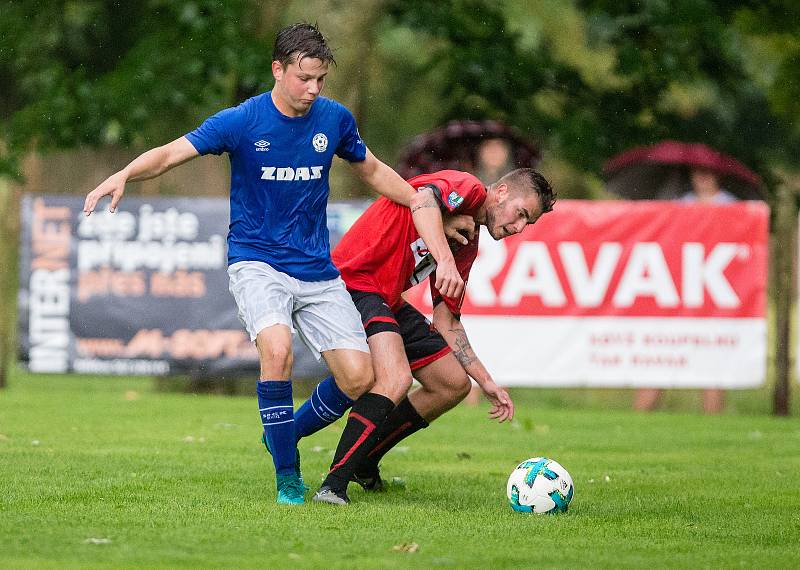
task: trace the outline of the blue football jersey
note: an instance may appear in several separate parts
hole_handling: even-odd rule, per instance
[[[351,162],[364,161],[367,149],[361,139],[353,116],[344,106],[330,99],[318,97],[303,117],[288,117],[279,112],[268,92],[247,100],[236,107],[223,110],[207,119],[201,126],[185,136],[201,155],[228,153],[231,162],[230,221],[228,237],[228,264],[249,260],[265,262],[280,271],[304,281],[316,281],[334,279],[340,274],[331,261],[326,209],[329,193],[329,173],[334,154]]]

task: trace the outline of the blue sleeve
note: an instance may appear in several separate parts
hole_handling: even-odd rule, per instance
[[[193,145],[200,155],[213,154],[219,155],[224,152],[231,152],[237,147],[246,123],[246,111],[243,105],[225,109],[208,118],[196,129],[185,136]]]
[[[346,108],[341,107],[342,114],[340,122],[340,139],[339,144],[336,150],[336,155],[350,162],[361,162],[365,160],[366,156],[366,146],[361,138],[353,116]]]

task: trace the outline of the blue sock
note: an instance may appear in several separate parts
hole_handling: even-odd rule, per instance
[[[353,401],[339,389],[332,375],[318,384],[307,401],[302,404],[295,414],[295,432],[297,440],[312,434],[337,420],[352,406]]]
[[[290,381],[259,380],[257,384],[258,404],[264,430],[272,455],[274,466],[278,475],[294,475],[296,454],[295,425],[292,396],[292,386]]]

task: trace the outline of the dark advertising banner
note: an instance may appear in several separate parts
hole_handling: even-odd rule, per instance
[[[224,199],[168,198],[125,198],[114,215],[106,211],[107,202],[89,218],[82,214],[83,196],[27,196],[23,199],[19,299],[19,357],[33,372],[162,375],[185,373],[216,375],[233,372],[258,374],[257,352],[237,318],[237,309],[228,288],[225,238],[228,224],[228,201]],[[339,238],[365,207],[367,203],[339,203],[328,206],[329,228],[333,242]],[[318,376],[327,372],[295,338],[295,376]]]

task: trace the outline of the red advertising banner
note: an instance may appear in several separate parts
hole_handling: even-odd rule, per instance
[[[659,201],[645,202],[559,201],[555,210],[518,236],[495,242],[485,232],[468,284],[464,310],[468,332],[482,359],[498,360],[498,380],[513,384],[692,386],[746,387],[760,384],[764,377],[766,342],[765,316],[768,248],[768,208],[762,202],[743,202],[725,205],[706,205]],[[407,298],[423,310],[431,308],[425,284],[409,292]],[[517,362],[512,350],[526,356]]]

